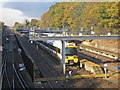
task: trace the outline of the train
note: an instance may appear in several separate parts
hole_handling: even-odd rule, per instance
[[[78,50],[77,46],[70,44],[72,45],[69,45],[65,46],[65,63],[70,65],[77,64],[79,63],[78,54]]]
[[[74,44],[76,43],[68,43],[66,40],[65,45],[65,61],[66,65],[75,65],[76,63],[76,66],[79,62],[78,55],[78,47]],[[59,40],[49,40],[45,42],[48,43],[54,46],[55,48],[56,46],[59,50],[60,48],[60,52],[59,52],[55,51],[57,52],[53,51],[55,53],[56,53],[57,56],[61,59],[62,59],[62,42]]]

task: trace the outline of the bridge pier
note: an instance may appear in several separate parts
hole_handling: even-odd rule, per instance
[[[64,75],[66,71],[65,66],[65,41],[63,39],[62,44],[62,71]]]

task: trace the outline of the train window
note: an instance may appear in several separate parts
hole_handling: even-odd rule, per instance
[[[65,55],[71,55],[69,56],[73,55],[77,55],[77,48],[65,48]]]

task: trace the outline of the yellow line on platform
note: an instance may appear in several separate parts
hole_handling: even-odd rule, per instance
[[[69,76],[68,78],[62,77],[58,77],[54,78],[56,77],[47,78],[47,80],[52,81],[61,80],[74,79],[87,78],[104,78],[105,76],[105,74],[100,74],[96,75],[94,74],[91,74],[87,75],[79,75]],[[113,75],[111,73],[106,75],[108,76],[106,77],[112,77],[113,76],[117,77],[118,75],[118,73],[117,73]],[[46,81],[46,79],[44,78],[36,78],[36,80],[42,81]]]

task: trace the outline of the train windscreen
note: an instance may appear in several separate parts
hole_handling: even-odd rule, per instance
[[[66,56],[70,56],[77,55],[77,48],[65,48],[65,54]]]

